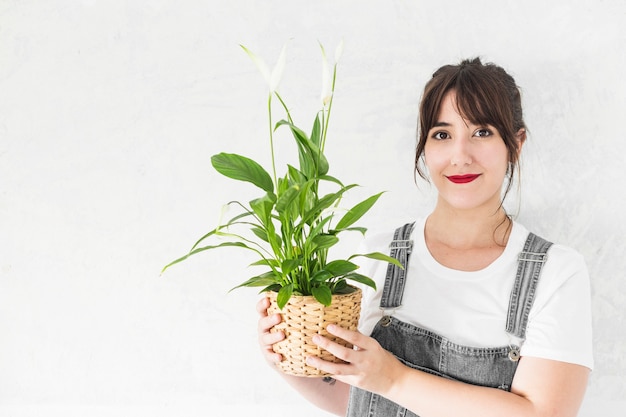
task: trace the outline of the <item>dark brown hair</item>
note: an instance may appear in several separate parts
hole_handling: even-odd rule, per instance
[[[463,60],[459,65],[446,65],[437,70],[425,87],[419,110],[419,120],[418,139],[415,158],[415,172],[428,181],[420,161],[423,155],[429,131],[436,123],[444,97],[450,91],[454,91],[459,112],[472,123],[480,125],[488,124],[496,128],[507,148],[510,162],[507,173],[509,179],[505,194],[509,192],[516,167],[518,170],[519,145],[516,136],[520,129],[527,129],[523,120],[520,91],[513,78],[502,68],[492,63],[483,64],[479,58]]]

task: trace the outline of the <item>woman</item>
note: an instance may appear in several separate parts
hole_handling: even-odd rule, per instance
[[[526,136],[519,91],[513,78],[498,66],[475,59],[440,68],[426,85],[421,104],[419,138],[416,153],[416,173],[432,182],[439,191],[435,207],[430,215],[385,236],[377,236],[367,242],[371,250],[385,250],[391,242],[391,254],[406,263],[405,270],[372,262],[362,268],[377,281],[378,292],[365,290],[359,333],[329,325],[328,332],[354,344],[356,349],[347,349],[322,337],[315,337],[314,342],[348,363],[337,364],[310,357],[308,363],[334,376],[323,379],[284,376],[301,394],[320,407],[338,415],[362,416],[418,415],[422,417],[453,416],[575,416],[582,400],[592,364],[589,278],[583,258],[573,250],[537,237],[508,216],[502,205],[511,184]],[[270,347],[285,335],[268,331],[281,320],[279,315],[267,316],[268,300],[259,301],[259,341],[265,357],[271,364],[282,360]]]

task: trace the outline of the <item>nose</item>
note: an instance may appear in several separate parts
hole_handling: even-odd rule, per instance
[[[473,162],[471,155],[470,148],[471,145],[469,139],[463,138],[457,138],[453,143],[451,158],[450,162],[452,166],[469,165]]]

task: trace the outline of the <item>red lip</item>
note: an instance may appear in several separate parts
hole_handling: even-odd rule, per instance
[[[461,175],[447,176],[448,179],[452,182],[457,184],[461,184],[468,183],[473,181],[481,175],[479,174],[467,174],[465,175]]]

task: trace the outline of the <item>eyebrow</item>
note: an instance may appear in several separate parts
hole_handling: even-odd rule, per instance
[[[434,123],[431,129],[433,128],[444,127],[451,127],[452,125],[451,123],[443,121],[439,121]],[[483,124],[477,124],[473,122],[470,121],[469,124],[467,122],[465,123],[468,127],[470,123],[476,126],[490,127],[494,127],[491,123]]]
[[[438,127],[448,127],[452,126],[451,124],[447,122],[439,121],[432,125],[433,128]]]

